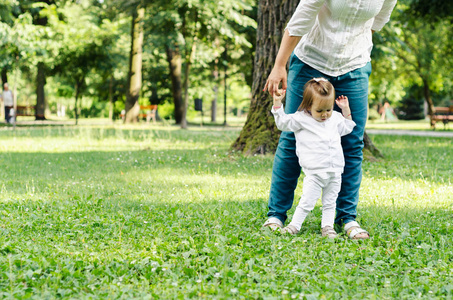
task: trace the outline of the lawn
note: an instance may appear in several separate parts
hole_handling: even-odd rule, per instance
[[[181,130],[175,127],[123,126],[97,126],[20,128],[0,131],[0,298],[25,299],[271,299],[453,299],[453,170],[452,138],[437,138],[373,135],[372,139],[386,157],[376,162],[365,162],[358,221],[370,232],[372,239],[365,241],[350,241],[343,235],[334,241],[322,238],[319,230],[321,212],[319,202],[297,236],[286,236],[260,228],[265,220],[273,157],[269,155],[245,157],[228,149],[239,133],[239,128],[204,127]],[[296,203],[301,193],[300,183],[296,193]]]

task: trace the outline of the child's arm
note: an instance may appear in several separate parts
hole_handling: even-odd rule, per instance
[[[348,99],[346,96],[342,95],[335,100],[335,101],[338,106],[342,111],[342,114],[346,119],[351,120],[352,120],[352,116],[351,111],[349,105]]]
[[[273,107],[272,112],[274,116],[277,128],[282,131],[290,131],[294,132],[299,130],[303,128],[302,124],[297,120],[296,114],[285,114],[282,103],[285,94],[285,90],[278,90],[274,92],[273,99]]]
[[[338,127],[340,135],[343,136],[348,134],[352,132],[352,131],[356,125],[356,124],[352,119],[351,111],[349,105],[348,99],[346,96],[340,95],[335,101],[342,111],[342,114],[346,120],[343,120],[343,122],[340,122]]]

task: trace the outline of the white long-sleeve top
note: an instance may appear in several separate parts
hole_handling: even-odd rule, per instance
[[[332,76],[338,76],[366,65],[370,60],[370,54],[373,46],[371,30],[378,31],[389,21],[392,10],[396,4],[397,0],[301,0],[295,12],[286,27],[290,36],[302,36],[301,40],[294,50],[295,55],[302,61],[325,74]]]
[[[7,91],[3,91],[1,96],[2,100],[3,98],[4,106],[13,106],[14,104],[14,100],[13,96],[12,91],[8,90]]]
[[[303,111],[299,111],[293,114],[285,114],[283,107],[276,109],[272,108],[272,112],[274,116],[277,128],[283,131],[290,131],[294,132],[296,141],[296,153],[299,159],[299,163],[305,174],[317,174],[331,172],[342,174],[345,164],[341,141],[341,136],[351,133],[356,124],[354,121],[345,118],[338,112],[334,111],[329,119],[323,122],[318,122],[310,115]]]

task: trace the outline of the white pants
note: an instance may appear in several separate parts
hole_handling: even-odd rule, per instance
[[[336,202],[341,186],[341,174],[333,173],[324,173],[322,174],[318,174],[306,175],[303,181],[303,193],[290,224],[300,230],[303,222],[310,211],[312,211],[315,206],[318,199],[322,196],[322,216],[321,229],[328,225],[333,227],[336,207]]]

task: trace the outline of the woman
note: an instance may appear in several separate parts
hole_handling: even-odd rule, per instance
[[[302,100],[303,88],[306,82],[313,78],[323,77],[329,79],[338,94],[348,97],[352,115],[356,125],[352,133],[342,138],[342,145],[345,158],[345,165],[340,192],[337,201],[335,224],[344,226],[344,230],[351,239],[367,239],[370,235],[356,221],[359,192],[362,176],[363,138],[368,106],[368,82],[371,71],[370,54],[372,47],[372,32],[380,30],[388,21],[397,0],[301,0],[294,14],[287,25],[276,59],[274,67],[264,87],[272,96],[280,86],[286,91],[286,105],[285,110],[287,114],[296,112]],[[294,134],[290,132],[282,132],[274,160],[270,193],[268,219],[263,226],[268,226],[274,229],[283,227],[287,217],[286,213],[292,207],[295,189],[301,171],[295,151],[295,141]],[[287,77],[286,66],[288,59],[291,60]]]

